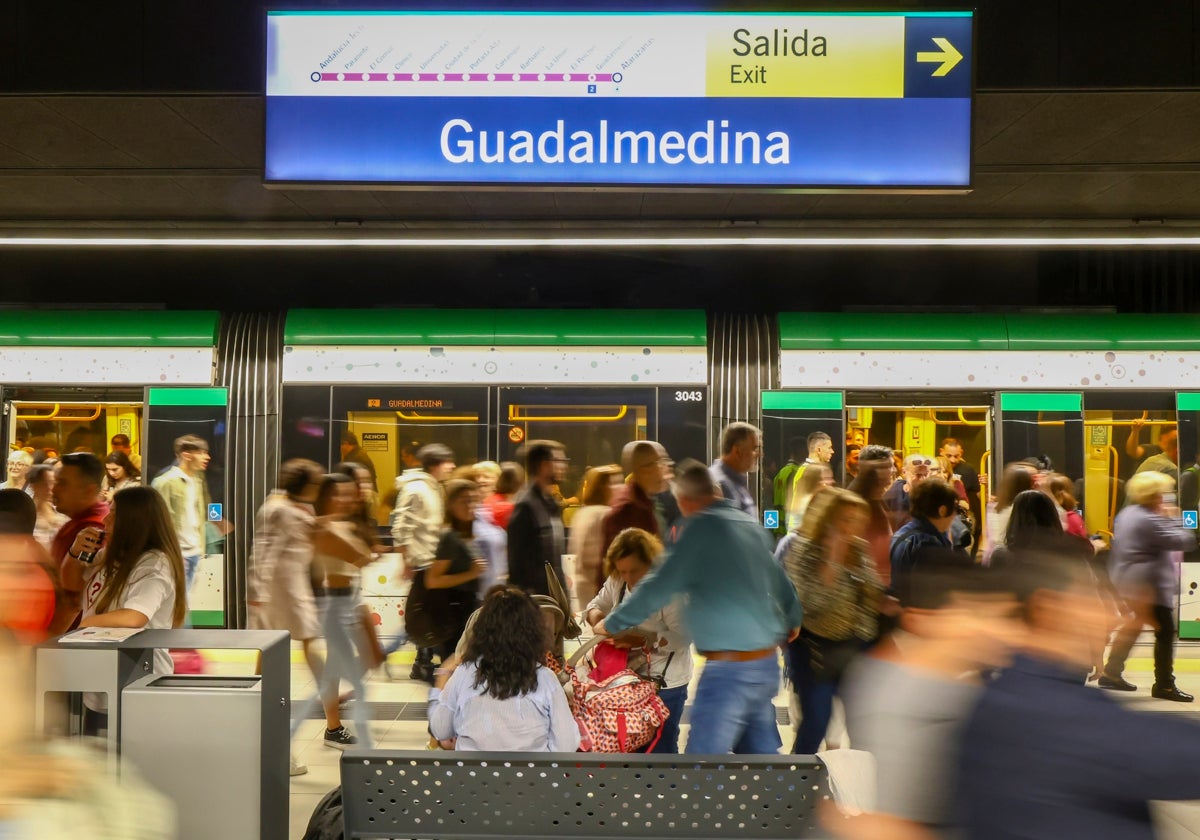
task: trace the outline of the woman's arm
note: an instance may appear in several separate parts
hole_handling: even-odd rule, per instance
[[[539,692],[547,692],[549,696],[549,717],[548,750],[552,752],[576,752],[580,745],[580,731],[562,687],[555,676],[547,669],[539,667]]]
[[[464,572],[453,574],[446,574],[453,561],[446,559],[435,559],[426,572],[426,588],[431,589],[443,589],[452,588],[479,578],[487,561],[476,559],[472,564],[472,568]]]
[[[313,533],[313,546],[320,553],[330,555],[360,568],[373,562],[374,558],[369,551],[364,552],[362,547],[323,527],[317,527]]]
[[[458,695],[461,687],[465,682],[462,669],[456,669],[445,682],[443,688],[435,688],[430,691],[428,710],[430,734],[440,741],[447,741],[456,737],[454,726],[454,716],[458,701]]]
[[[613,578],[609,578],[604,584],[593,599],[588,604],[585,611],[585,619],[590,626],[594,626],[613,610],[616,604],[616,596],[614,591]]]
[[[84,618],[80,622],[80,627],[144,628],[149,623],[149,617],[136,609],[118,609],[113,611]]]

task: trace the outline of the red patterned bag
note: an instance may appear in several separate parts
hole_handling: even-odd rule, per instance
[[[576,667],[588,651],[606,641],[600,637],[594,637],[582,645],[568,660],[563,670],[571,684],[575,701],[573,710],[586,744],[580,750],[607,753],[635,752],[645,748],[649,752],[657,743],[670,712],[658,696],[656,682],[644,678],[628,668],[616,672],[596,682],[580,680]]]
[[[651,752],[661,735],[663,725],[669,716],[669,711],[658,695],[655,683],[643,679],[631,670],[624,670],[598,683],[585,686],[583,702],[578,716],[586,726],[592,742],[592,752],[621,753],[638,751],[645,747]]]

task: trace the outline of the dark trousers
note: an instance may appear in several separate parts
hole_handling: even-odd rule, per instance
[[[1122,673],[1129,654],[1148,618],[1152,618],[1155,625],[1154,658],[1154,669],[1155,685],[1162,687],[1174,686],[1173,659],[1175,632],[1172,610],[1167,606],[1155,605],[1151,608],[1139,607],[1135,616],[1124,624],[1116,633],[1105,669],[1106,674],[1114,678]]]
[[[787,650],[788,671],[793,690],[798,698],[802,714],[792,752],[799,755],[815,754],[825,736],[832,714],[834,698],[837,692],[838,679],[817,673],[813,666],[811,651],[802,636],[789,643]]]

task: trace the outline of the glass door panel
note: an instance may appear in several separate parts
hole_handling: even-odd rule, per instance
[[[829,463],[835,483],[842,485],[845,481],[844,458],[844,396],[842,392],[779,391],[762,393],[763,452],[760,476],[760,508],[764,516],[764,524],[781,537],[797,521],[793,491],[798,466],[803,464],[807,456],[809,436],[818,432],[829,436],[833,446],[833,456]]]
[[[1200,523],[1200,418],[1200,393],[1178,393],[1177,398],[1178,464],[1180,469],[1178,487],[1178,499],[1184,526],[1192,530],[1198,537],[1197,547],[1183,555],[1178,619],[1180,638],[1200,639],[1200,530],[1195,530]]]

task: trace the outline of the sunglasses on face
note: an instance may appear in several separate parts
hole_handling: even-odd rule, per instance
[[[924,466],[928,467],[933,465],[933,460],[926,458],[915,458],[909,460],[908,465],[911,466]]]

